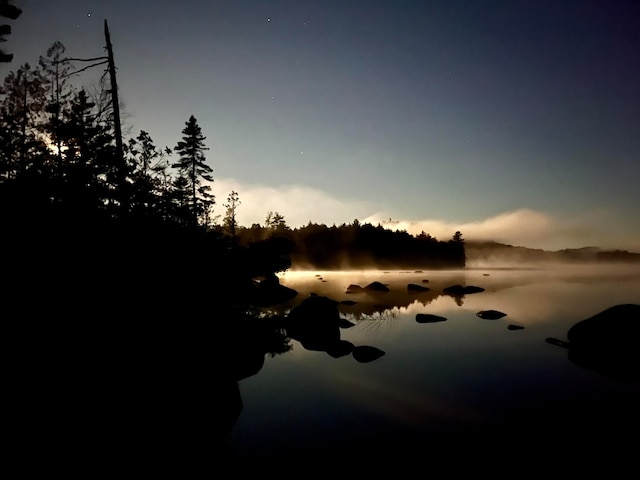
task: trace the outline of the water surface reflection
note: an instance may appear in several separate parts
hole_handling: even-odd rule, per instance
[[[639,382],[621,381],[572,362],[565,350],[544,341],[548,336],[565,340],[571,326],[615,304],[640,303],[640,272],[637,267],[621,269],[513,269],[413,272],[286,272],[279,281],[300,293],[289,302],[269,309],[270,314],[285,318],[291,310],[312,295],[336,300],[341,324],[329,336],[332,348],[306,348],[319,340],[289,335],[290,349],[280,355],[268,356],[257,373],[239,380],[243,408],[232,429],[229,443],[234,459],[265,459],[288,452],[299,456],[323,452],[363,452],[378,449],[419,446],[434,452],[455,448],[461,452],[484,447],[511,449],[532,445],[532,439],[543,434],[545,449],[573,444],[591,450],[606,443],[615,444],[621,433],[635,435],[640,424],[637,408],[640,397]],[[349,345],[371,345],[385,354],[370,362],[356,362],[347,352]],[[349,285],[365,286],[376,280],[388,286],[390,290],[347,293]],[[464,295],[447,295],[445,288],[454,285],[482,287],[482,291]],[[477,312],[491,308],[506,313],[496,321],[479,318]],[[445,321],[423,323],[416,320],[419,313],[443,316]],[[409,291],[408,284],[425,285],[429,290]]]

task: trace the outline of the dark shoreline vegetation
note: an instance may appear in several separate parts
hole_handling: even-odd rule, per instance
[[[201,460],[215,454],[229,427],[215,412],[223,412],[223,420],[238,405],[236,396],[227,404],[229,392],[237,391],[237,380],[258,371],[265,355],[287,351],[288,344],[279,322],[265,317],[259,307],[284,301],[297,293],[279,284],[277,274],[290,268],[293,261],[325,268],[340,267],[348,257],[353,268],[374,262],[385,268],[419,263],[423,267],[464,267],[464,242],[459,232],[449,241],[439,241],[426,234],[417,237],[358,222],[338,227],[313,224],[297,229],[289,228],[279,212],[268,212],[265,225],[239,226],[235,217],[241,201],[236,191],[228,195],[222,220],[214,216],[213,171],[205,162],[206,140],[195,117],[190,116],[174,148],[157,148],[146,131],[127,139],[122,137],[114,78],[95,95],[69,81],[78,70],[60,42],[54,42],[35,68],[26,63],[5,77],[0,94],[0,220],[2,224],[3,278],[2,299],[13,334],[12,400],[23,426],[17,438],[29,443],[32,430],[38,432],[53,457],[68,449],[84,462],[98,461],[104,454],[164,464],[179,455]],[[112,56],[97,65],[112,65]],[[70,461],[64,454],[57,461]]]

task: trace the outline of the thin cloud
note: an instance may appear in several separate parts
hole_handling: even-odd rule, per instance
[[[494,241],[506,244],[551,250],[567,248],[579,248],[587,246],[597,246],[605,248],[621,248],[636,251],[640,248],[640,235],[630,236],[614,230],[605,231],[607,213],[599,211],[567,218],[558,218],[546,213],[524,208],[499,214],[485,219],[467,222],[454,222],[437,219],[410,221],[381,220],[381,214],[370,216],[366,221],[380,224],[388,228],[404,230],[415,235],[423,231],[441,240],[451,238],[456,231],[462,232],[465,239],[476,241]]]

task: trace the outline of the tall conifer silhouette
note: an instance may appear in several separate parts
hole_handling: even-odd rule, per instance
[[[206,164],[204,152],[209,149],[204,143],[205,137],[195,117],[191,115],[182,132],[182,140],[178,142],[174,150],[180,156],[179,161],[171,166],[177,168],[181,176],[186,178],[190,195],[188,203],[192,226],[201,224],[208,226],[210,209],[215,202],[215,196],[210,193],[211,187],[202,181],[213,182],[212,168]]]

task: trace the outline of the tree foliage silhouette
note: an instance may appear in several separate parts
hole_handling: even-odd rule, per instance
[[[183,136],[174,149],[180,157],[178,161],[172,165],[184,179],[184,191],[188,190],[190,194],[184,199],[189,213],[191,226],[201,225],[208,226],[208,220],[211,208],[215,202],[215,196],[210,193],[211,187],[202,181],[213,182],[212,169],[205,161],[204,152],[209,149],[204,143],[205,137],[195,117],[191,115],[182,131]]]
[[[1,104],[4,168],[4,174],[9,177],[15,176],[18,171],[25,171],[29,166],[27,161],[31,151],[39,146],[38,129],[40,125],[40,117],[46,102],[46,83],[41,71],[32,68],[29,63],[23,63],[16,72],[10,72],[5,78],[0,92],[3,96]]]
[[[355,220],[351,225],[329,226],[311,223],[302,227],[293,229],[287,228],[282,216],[276,212],[268,212],[265,229],[256,224],[249,228],[240,230],[239,237],[244,242],[251,242],[258,238],[273,238],[280,238],[289,242],[292,265],[306,268],[327,269],[360,268],[464,268],[466,262],[464,244],[461,233],[457,232],[450,241],[441,241],[423,232],[417,236],[411,235],[405,231],[399,230],[394,231]]]
[[[225,216],[223,220],[223,227],[234,239],[236,236],[236,232],[238,227],[237,216],[237,209],[241,202],[240,202],[238,193],[236,191],[232,191],[227,197],[227,201],[224,205],[226,209]]]
[[[268,229],[280,231],[287,229],[286,221],[284,216],[278,212],[268,211],[265,221],[265,227]]]
[[[58,158],[58,163],[61,163],[62,158],[61,125],[63,116],[70,100],[73,94],[73,90],[69,81],[69,75],[71,70],[71,66],[68,60],[63,57],[67,49],[61,42],[57,41],[51,45],[47,51],[46,56],[40,56],[39,64],[47,83],[48,99],[46,110],[49,114],[49,119],[45,121],[45,129],[50,138],[49,139],[55,147]]]

